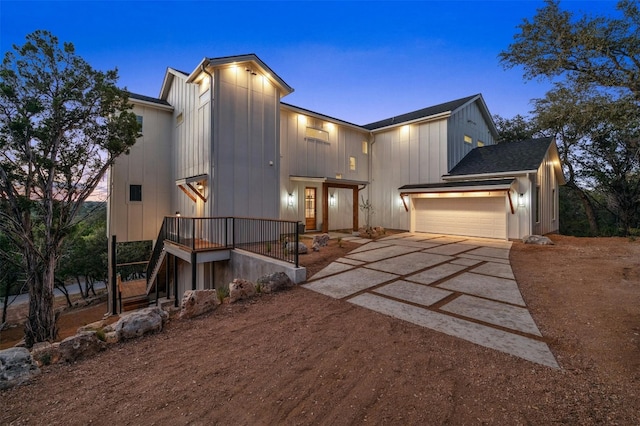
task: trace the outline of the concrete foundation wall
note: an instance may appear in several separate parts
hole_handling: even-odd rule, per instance
[[[228,261],[215,263],[215,287],[219,288],[223,286],[227,286],[235,278],[240,278],[254,282],[262,276],[273,273],[280,272],[285,272],[294,283],[299,284],[306,280],[306,268],[302,267],[296,268],[293,264],[237,249],[231,251],[231,259]]]

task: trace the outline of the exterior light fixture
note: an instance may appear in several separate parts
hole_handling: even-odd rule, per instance
[[[525,194],[521,193],[519,195],[518,201],[518,205],[520,206],[524,206],[524,195]]]
[[[201,191],[204,189],[204,185],[202,183],[198,183],[197,188],[200,192]]]
[[[175,214],[176,217],[180,217],[181,215],[179,211],[176,211]]]
[[[287,198],[288,204],[289,206],[293,206],[293,202],[294,202],[293,198],[293,194],[291,193],[289,193]]]
[[[332,194],[330,196],[330,204],[331,206],[335,206],[336,205],[336,201],[335,196],[336,195]]]

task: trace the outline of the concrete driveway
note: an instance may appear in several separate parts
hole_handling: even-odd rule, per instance
[[[513,275],[509,260],[511,242],[499,240],[417,233],[401,233],[374,241],[353,237],[342,238],[362,245],[316,274],[303,286],[308,289],[440,332],[550,367],[560,368],[528,311]]]

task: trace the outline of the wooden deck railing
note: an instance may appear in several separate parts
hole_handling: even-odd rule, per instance
[[[155,278],[164,257],[163,251],[166,241],[178,245],[190,251],[203,251],[238,248],[290,263],[299,266],[299,259],[297,250],[287,250],[287,242],[298,242],[301,229],[301,222],[267,219],[227,217],[190,217],[168,216],[165,217],[148,264],[146,274],[148,287]]]

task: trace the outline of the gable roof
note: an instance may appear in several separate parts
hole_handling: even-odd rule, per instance
[[[513,142],[505,142],[498,144],[475,148],[464,157],[445,177],[452,177],[472,175],[491,174],[498,174],[512,172],[537,171],[551,145],[555,146],[555,142],[553,138],[539,138]]]
[[[295,90],[290,86],[259,58],[256,54],[250,53],[251,54],[238,55],[222,57],[210,58],[205,57],[189,76],[187,82],[194,82],[202,72],[204,67],[221,67],[231,65],[250,63],[254,67],[259,68],[264,76],[270,80],[274,84],[282,90],[282,96],[286,96]]]
[[[280,107],[299,113],[307,115],[318,118],[322,120],[328,121],[343,125],[361,131],[368,133],[368,129],[350,122],[343,120],[310,110],[290,104],[280,102]]]
[[[150,106],[164,110],[173,111],[173,107],[165,100],[152,97],[131,92],[128,92],[129,100],[132,103],[141,105]]]
[[[164,77],[160,92],[159,99],[166,100],[174,78],[179,77],[184,79],[188,77],[187,73],[168,67],[165,73],[165,77]]]
[[[452,113],[463,106],[467,104],[482,98],[481,94],[477,94],[467,97],[443,103],[393,117],[361,126],[370,130],[374,130],[386,127],[397,125],[445,113]],[[487,110],[487,114],[489,118],[488,122],[493,123]],[[482,100],[482,105],[486,110],[486,106]]]

